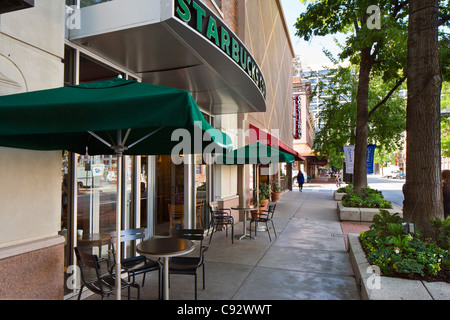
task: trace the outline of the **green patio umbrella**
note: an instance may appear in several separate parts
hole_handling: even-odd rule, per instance
[[[0,97],[0,146],[37,150],[67,150],[81,154],[98,155],[116,154],[117,158],[118,178],[117,182],[116,231],[119,235],[121,228],[121,165],[123,155],[171,155],[173,150],[182,154],[202,153],[205,147],[218,152],[232,148],[232,143],[229,137],[207,123],[189,92],[184,90],[136,82],[117,78],[111,80]],[[116,271],[120,275],[120,237],[117,237],[116,248],[117,252]],[[117,281],[116,285],[120,288],[120,277],[116,277]],[[184,149],[175,148],[183,142]],[[120,290],[117,290],[117,298],[120,299]]]
[[[224,154],[217,157],[216,162],[218,164],[232,165],[243,164],[263,164],[278,163],[282,162],[291,163],[295,162],[295,156],[289,153],[284,152],[266,145],[259,142],[256,142],[251,144]]]
[[[118,148],[122,147],[124,155],[140,155],[147,154],[170,155],[173,149],[180,141],[171,141],[172,133],[177,129],[186,129],[193,137],[197,128],[205,135],[201,142],[193,143],[190,150],[182,150],[186,153],[202,153],[203,149],[213,141],[218,148],[232,149],[231,139],[227,136],[207,123],[189,91],[116,78],[111,80],[95,82],[81,85],[6,96],[0,97],[0,146],[38,150],[67,150],[82,154],[86,154],[86,147],[89,155],[102,155],[115,154]],[[116,134],[118,129],[123,130],[123,145],[117,143]],[[142,139],[151,135],[152,139]]]
[[[251,164],[255,165],[256,185],[257,189],[256,194],[258,204],[259,202],[259,164],[265,164],[280,163],[282,162],[291,163],[295,162],[295,156],[289,153],[284,152],[266,145],[259,142],[256,142],[251,144],[224,154],[218,156],[216,159],[216,164],[233,165],[238,165]]]

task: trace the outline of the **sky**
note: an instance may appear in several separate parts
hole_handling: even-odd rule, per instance
[[[332,65],[330,61],[322,51],[324,47],[331,51],[335,57],[340,50],[336,45],[333,40],[336,36],[333,35],[321,37],[313,37],[308,43],[295,35],[296,30],[294,25],[300,14],[306,11],[307,4],[303,4],[298,0],[281,0],[282,5],[287,25],[291,36],[291,40],[294,47],[295,54],[300,56],[300,57],[304,71],[323,69],[323,66],[330,66]],[[343,36],[337,36],[341,43],[344,38]]]

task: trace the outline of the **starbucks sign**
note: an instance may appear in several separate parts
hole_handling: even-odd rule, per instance
[[[245,72],[249,75],[264,97],[266,97],[266,88],[263,75],[255,60],[237,36],[204,4],[197,0],[175,0],[175,17],[188,24],[193,29],[204,37],[214,45],[221,49],[227,55]]]

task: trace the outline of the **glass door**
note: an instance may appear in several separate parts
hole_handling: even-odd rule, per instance
[[[156,188],[157,192],[156,211],[156,223],[155,234],[157,235],[166,236],[170,235],[172,229],[177,228],[175,229],[184,228],[184,165],[175,165],[172,161],[171,156],[167,155],[157,156],[156,165]]]
[[[196,157],[195,173],[196,179],[195,187],[196,185],[196,228],[202,229],[206,229],[209,224],[208,195],[208,182],[207,178],[208,174],[208,168],[206,164],[203,160],[203,155],[199,153]]]
[[[77,191],[77,237],[78,247],[82,250],[86,250],[101,257],[108,252],[105,247],[109,242],[109,233],[115,231],[116,221],[117,179],[117,162],[115,157],[109,156],[86,156],[76,155],[75,172]]]

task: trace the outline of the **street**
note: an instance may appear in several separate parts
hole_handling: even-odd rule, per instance
[[[369,187],[382,191],[383,195],[385,199],[391,202],[395,207],[400,207],[397,209],[402,209],[404,197],[402,192],[402,188],[405,182],[405,179],[392,179],[382,178],[378,175],[368,175],[367,179]],[[310,191],[315,191],[336,190],[337,188],[335,184],[323,184],[322,188],[318,188],[306,183],[303,189]],[[343,183],[342,186],[346,186]]]
[[[392,179],[382,178],[376,175],[368,175],[367,182],[368,180],[368,186],[374,189],[376,189],[382,192],[386,200],[387,200],[398,206],[403,207],[403,203],[404,197],[402,192],[402,188],[405,182],[405,179]]]

